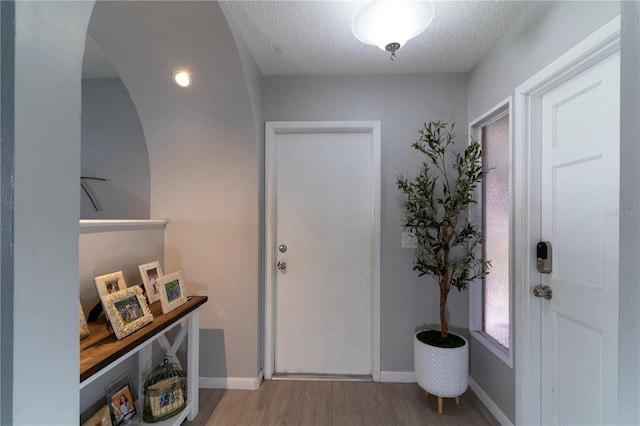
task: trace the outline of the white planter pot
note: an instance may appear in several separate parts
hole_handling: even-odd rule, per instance
[[[417,332],[414,338],[414,365],[416,377],[419,386],[430,394],[438,396],[450,398],[459,396],[466,391],[468,384],[468,346],[468,342],[460,336],[465,342],[464,346],[456,348],[442,348],[428,345],[417,339]]]

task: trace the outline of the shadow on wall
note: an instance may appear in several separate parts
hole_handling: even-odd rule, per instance
[[[146,141],[138,113],[126,87],[109,61],[92,38],[88,35],[83,63],[81,133],[81,175],[86,178],[81,179],[81,219],[150,219],[150,178],[149,159]]]
[[[224,333],[224,329],[201,329],[200,332],[200,378],[207,378],[226,379],[228,376]],[[212,387],[207,385],[203,386],[200,387]]]

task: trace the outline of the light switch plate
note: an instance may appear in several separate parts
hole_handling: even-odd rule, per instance
[[[417,248],[417,242],[414,236],[409,232],[403,232],[402,235],[402,248]]]

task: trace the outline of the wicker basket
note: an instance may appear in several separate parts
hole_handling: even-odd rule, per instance
[[[144,384],[144,401],[143,418],[145,422],[158,422],[173,416],[185,408],[187,399],[186,390],[187,381],[186,374],[178,364],[171,363],[166,358],[162,363],[153,370],[147,378]]]

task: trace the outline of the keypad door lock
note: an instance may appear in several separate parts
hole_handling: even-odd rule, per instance
[[[546,241],[542,241],[537,244],[536,251],[537,260],[536,261],[536,266],[539,273],[546,274],[550,274],[552,271],[552,247],[550,242]]]

